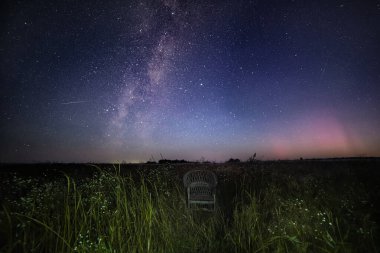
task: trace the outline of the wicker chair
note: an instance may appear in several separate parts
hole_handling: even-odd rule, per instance
[[[187,207],[190,209],[195,208],[199,208],[209,210],[215,210],[216,202],[216,191],[217,179],[216,175],[212,172],[207,170],[191,170],[186,173],[183,177],[183,182],[187,192]]]

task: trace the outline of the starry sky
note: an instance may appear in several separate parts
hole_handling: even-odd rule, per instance
[[[137,162],[155,158],[197,160],[202,157],[210,161],[225,161],[232,157],[244,160],[256,152],[258,160],[361,156],[380,156],[380,1],[318,0],[314,1],[298,0],[200,0],[183,1],[173,0],[111,0],[107,1],[47,0],[20,1],[6,0],[1,3],[0,28],[0,162]]]

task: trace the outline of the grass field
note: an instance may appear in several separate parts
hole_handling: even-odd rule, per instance
[[[99,165],[63,165],[57,164],[25,165],[1,165],[0,170],[1,181],[0,240],[0,252],[378,252],[380,248],[379,223],[380,161],[375,159],[260,162],[229,164],[205,164]],[[185,192],[181,180],[183,174],[190,169],[212,169],[218,176],[217,200],[218,206],[216,212],[190,211],[185,208]]]

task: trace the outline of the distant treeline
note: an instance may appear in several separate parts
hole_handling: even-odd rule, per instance
[[[351,161],[362,160],[379,160],[380,158],[376,157],[344,157],[322,158],[309,158],[305,159],[301,157],[298,159],[292,159],[286,160],[288,159],[279,160],[281,159],[275,160],[267,160],[267,162],[293,162],[298,160],[305,161],[348,161],[353,160]],[[195,161],[190,161],[182,159],[177,159],[173,160],[169,159],[162,159],[157,162],[151,160],[146,162],[146,164],[170,164],[191,163],[216,163],[215,161],[211,162],[203,159]],[[251,163],[258,163],[263,162],[263,161],[256,159],[256,153],[252,156],[248,158],[250,159],[243,161],[239,159],[235,158],[231,158],[223,162],[226,163],[242,163],[246,162]]]
[[[158,161],[158,164],[166,164],[170,163],[171,164],[188,163],[212,163],[209,161],[204,161],[206,160],[198,161],[188,161],[183,159],[179,160],[177,159],[173,160],[167,159],[162,159]],[[238,163],[242,161],[239,159],[234,159],[232,158],[228,160],[227,159],[226,163]],[[148,161],[145,163],[150,164],[157,164],[157,162],[155,161]]]
[[[188,161],[183,159],[179,160],[177,159],[173,160],[167,159],[162,159],[158,161],[159,164],[165,164],[169,163],[173,164],[182,163],[191,163]],[[148,161],[147,164],[156,164],[158,163],[154,161]]]

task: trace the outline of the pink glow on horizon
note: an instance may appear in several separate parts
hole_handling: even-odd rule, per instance
[[[310,117],[312,116],[304,117],[295,121],[291,129],[280,129],[278,134],[272,135],[269,141],[268,150],[275,158],[283,159],[286,158],[294,158],[302,156],[309,157],[322,157],[347,156],[356,155],[361,149],[361,143],[355,135],[355,131],[353,130],[351,125],[344,124],[335,117],[329,116],[321,116],[317,114],[318,116]]]

